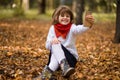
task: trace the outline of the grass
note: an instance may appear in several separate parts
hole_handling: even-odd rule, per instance
[[[8,9],[1,9],[0,12],[0,19],[10,19],[14,18],[23,19],[31,19],[29,20],[34,19],[50,20],[51,19],[52,11],[48,10],[47,9],[46,14],[38,14],[38,10],[37,9],[33,9],[26,11],[24,16],[19,16],[15,17],[14,14],[14,10]]]
[[[13,17],[12,13],[13,15],[13,11],[9,9],[1,9],[0,12],[0,19],[12,18]]]
[[[116,13],[93,13],[94,18],[95,16],[95,21],[98,22],[106,22],[110,21],[115,22],[116,18]]]
[[[47,10],[46,13],[47,14],[37,14],[39,13],[38,10],[34,9],[32,10],[30,10],[25,13],[25,18],[30,19],[36,19],[49,20],[51,19],[52,11]]]
[[[25,12],[25,16],[21,16],[18,18],[27,19],[36,19],[47,20],[51,20],[51,16],[53,12],[53,10],[46,10],[46,14],[38,14],[38,10],[36,9],[33,9],[29,10]],[[93,13],[94,18],[95,16],[95,21],[98,22],[114,21],[115,21],[116,15],[115,13],[108,13],[110,14],[102,13]],[[14,11],[10,9],[1,9],[0,12],[0,19],[7,19],[16,18],[16,16],[15,18],[13,14],[14,12]]]

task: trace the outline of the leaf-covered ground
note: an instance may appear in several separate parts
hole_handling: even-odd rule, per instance
[[[30,20],[18,20],[14,19],[12,20],[1,20],[0,23],[0,80],[30,80],[34,77],[38,76],[47,62],[48,60],[49,51],[45,49],[45,42],[49,27],[51,26],[50,21]],[[115,31],[115,23],[113,22],[107,22],[105,23],[96,23],[91,30],[90,30],[79,36],[78,37],[76,45],[80,58],[76,66],[76,72],[68,79],[71,80],[120,80],[120,44],[113,44],[112,41]],[[61,71],[59,71],[55,73],[57,80],[64,80],[61,75]]]

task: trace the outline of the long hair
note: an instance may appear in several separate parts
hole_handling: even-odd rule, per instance
[[[59,15],[63,15],[67,13],[68,14],[70,15],[71,24],[72,22],[74,17],[72,12],[70,8],[67,6],[60,6],[56,9],[55,10],[53,13],[52,18],[52,23],[53,25],[58,23],[58,19]]]

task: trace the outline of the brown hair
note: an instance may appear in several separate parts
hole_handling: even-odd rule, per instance
[[[55,10],[53,13],[52,18],[52,24],[54,24],[58,23],[58,19],[59,15],[64,15],[66,13],[70,15],[71,23],[73,21],[73,17],[74,17],[72,12],[70,8],[66,6],[60,6],[56,9]]]

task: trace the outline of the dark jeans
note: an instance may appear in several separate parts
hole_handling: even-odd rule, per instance
[[[77,62],[76,58],[66,49],[63,45],[61,45],[64,52],[66,58],[68,62],[68,63],[70,66],[75,68],[75,66]],[[48,63],[47,65],[49,65],[51,57],[51,53],[52,54],[50,50],[50,53]]]

